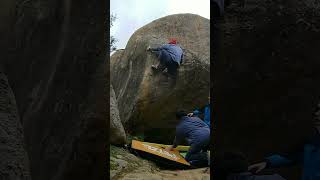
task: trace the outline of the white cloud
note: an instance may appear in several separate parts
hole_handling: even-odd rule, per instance
[[[198,1],[190,0],[172,0],[168,6],[168,14],[188,13],[197,14],[208,19],[210,19],[210,1],[208,0],[196,0]]]
[[[198,1],[190,0],[111,0],[110,9],[111,13],[117,14],[117,18],[114,24],[110,31],[111,35],[114,35],[118,41],[116,45],[118,49],[123,49],[130,37],[136,30],[152,21],[157,19],[171,14],[184,13],[190,13],[197,14],[209,19],[210,17],[210,0],[196,0]]]

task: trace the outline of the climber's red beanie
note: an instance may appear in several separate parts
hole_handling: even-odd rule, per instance
[[[176,39],[175,38],[171,38],[170,40],[169,38],[169,44],[176,44]]]

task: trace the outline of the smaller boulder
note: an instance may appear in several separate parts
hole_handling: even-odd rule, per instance
[[[125,144],[126,140],[126,134],[120,119],[117,101],[112,85],[110,85],[110,143],[116,145]]]

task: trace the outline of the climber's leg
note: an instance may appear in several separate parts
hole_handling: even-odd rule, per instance
[[[171,59],[169,63],[168,61],[168,67],[167,65],[168,70],[168,74],[172,77],[176,77],[177,73],[177,70],[179,66],[180,65],[172,60]]]
[[[168,63],[171,57],[168,55],[166,51],[157,51],[159,52],[158,55],[159,62],[157,66],[153,65],[151,66],[152,68],[153,69],[161,72],[165,70],[168,66]]]

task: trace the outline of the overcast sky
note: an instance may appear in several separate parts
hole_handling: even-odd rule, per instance
[[[182,13],[188,13],[197,14],[210,20],[210,0],[111,0],[110,9],[112,14],[116,14],[117,18],[110,32],[118,41],[116,44],[117,49],[124,49],[131,35],[138,29],[154,20],[168,15]]]

